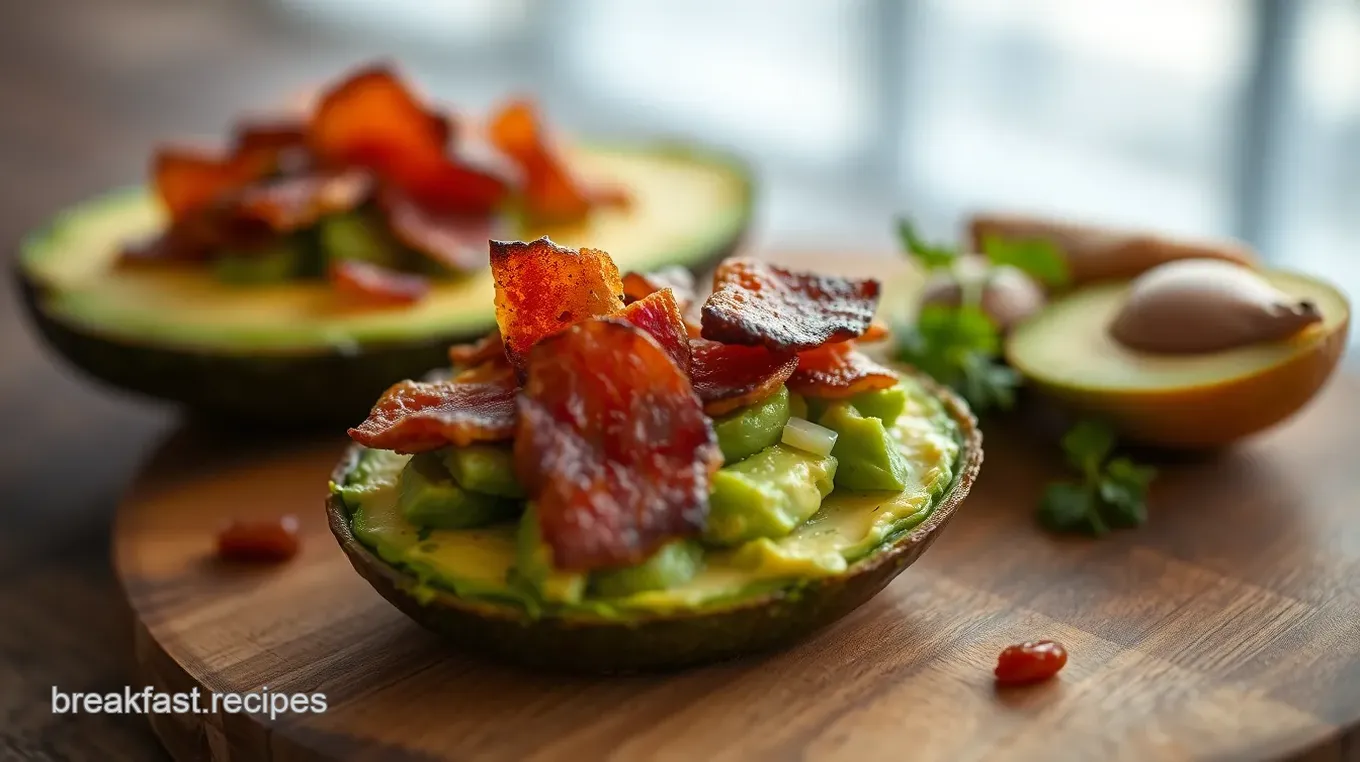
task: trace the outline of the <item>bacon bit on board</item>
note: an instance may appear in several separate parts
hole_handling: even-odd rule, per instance
[[[1038,640],[1010,646],[1004,649],[999,656],[994,672],[997,683],[1001,685],[1020,685],[1043,681],[1052,678],[1066,665],[1068,657],[1065,647],[1059,643],[1049,640]]]
[[[233,520],[216,537],[217,556],[225,561],[253,563],[278,563],[289,560],[300,550],[299,523],[296,516],[286,515],[275,519]]]

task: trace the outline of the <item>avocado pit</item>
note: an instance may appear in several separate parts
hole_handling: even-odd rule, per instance
[[[1183,260],[1156,266],[1133,281],[1125,302],[1109,326],[1110,335],[1131,350],[1161,354],[1197,354],[1217,352],[1256,344],[1283,340],[1324,319],[1317,305],[1306,298],[1291,297],[1251,270],[1236,264],[1214,260]]]

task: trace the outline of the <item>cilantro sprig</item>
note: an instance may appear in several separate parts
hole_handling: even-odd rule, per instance
[[[979,412],[994,408],[1008,409],[1012,404],[1021,379],[1017,373],[1000,362],[1001,338],[999,329],[981,308],[981,293],[978,284],[961,284],[961,300],[958,306],[928,305],[921,309],[914,325],[899,332],[898,359],[913,365],[960,394]],[[909,220],[902,218],[897,221],[897,233],[904,249],[928,272],[951,269],[960,256],[956,249],[946,245],[930,243],[921,238]]]
[[[1058,248],[1050,240],[1035,238],[1006,238],[994,235],[985,235],[982,241],[982,254],[995,266],[1009,266],[1017,268],[1044,285],[1053,288],[1063,288],[1070,284],[1070,275],[1068,263]]]
[[[1111,457],[1116,445],[1116,437],[1112,429],[1100,422],[1085,420],[1078,423],[1063,436],[1061,445],[1068,462],[1081,475],[1081,480],[1056,482],[1049,485],[1040,503],[1037,516],[1042,525],[1053,531],[1103,535],[1112,529],[1139,526],[1147,520],[1146,501],[1148,486],[1156,474],[1155,469],[1137,464],[1126,457]]]

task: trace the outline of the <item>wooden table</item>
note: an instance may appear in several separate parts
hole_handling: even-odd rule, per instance
[[[50,691],[117,691],[130,681],[131,627],[109,565],[109,525],[115,503],[140,462],[172,429],[175,421],[163,410],[108,394],[75,378],[44,355],[18,314],[14,291],[0,288],[0,487],[3,492],[0,546],[0,759],[136,760],[165,758],[142,716],[51,715]],[[344,49],[315,39],[302,46],[300,31],[270,21],[254,4],[161,3],[154,0],[65,0],[60,3],[0,2],[0,239],[13,242],[56,209],[106,187],[140,180],[149,147],[165,132],[208,132],[225,123],[237,106],[312,82],[351,58]],[[1337,468],[1354,464],[1354,452],[1337,453]]]

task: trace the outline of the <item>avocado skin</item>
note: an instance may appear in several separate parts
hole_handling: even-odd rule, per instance
[[[963,446],[957,475],[928,519],[864,560],[851,565],[842,575],[809,580],[798,588],[699,613],[659,614],[622,619],[581,614],[534,619],[513,609],[460,598],[439,589],[424,604],[415,596],[416,579],[385,563],[353,536],[345,506],[338,493],[327,499],[328,524],[357,572],[402,612],[455,645],[510,663],[559,672],[611,673],[668,670],[729,659],[784,647],[834,622],[870,599],[926,550],[969,492],[982,463],[982,436],[974,416],[956,395],[917,375],[928,391],[942,399],[948,412],[958,425]],[[331,474],[334,482],[341,484],[361,449],[355,446]]]
[[[368,343],[318,352],[247,355],[126,341],[77,325],[66,324],[48,315],[42,305],[42,287],[24,269],[22,251],[12,256],[11,277],[18,284],[24,309],[45,341],[71,365],[92,378],[124,392],[181,405],[206,418],[230,425],[246,424],[274,429],[319,429],[323,427],[352,426],[364,419],[381,393],[401,379],[420,378],[434,368],[448,367],[447,347],[477,340],[495,325],[492,321],[471,331],[425,336],[401,342]],[[637,149],[668,155],[697,157],[736,168],[745,180],[741,225],[711,251],[682,264],[699,277],[739,248],[753,218],[754,200],[753,171],[744,160],[722,151],[668,141],[636,144]],[[49,235],[50,226],[21,242],[20,247]]]
[[[128,342],[100,335],[54,320],[41,308],[40,295],[34,283],[16,268],[26,310],[44,339],[72,365],[88,375],[120,390],[184,405],[195,412],[225,422],[247,422],[275,427],[350,426],[362,421],[380,395],[398,379],[420,377],[434,367],[447,366],[447,347],[453,343],[474,340],[475,336],[433,337],[403,343],[365,346],[350,353],[340,351],[312,354],[278,355],[236,355]]]

